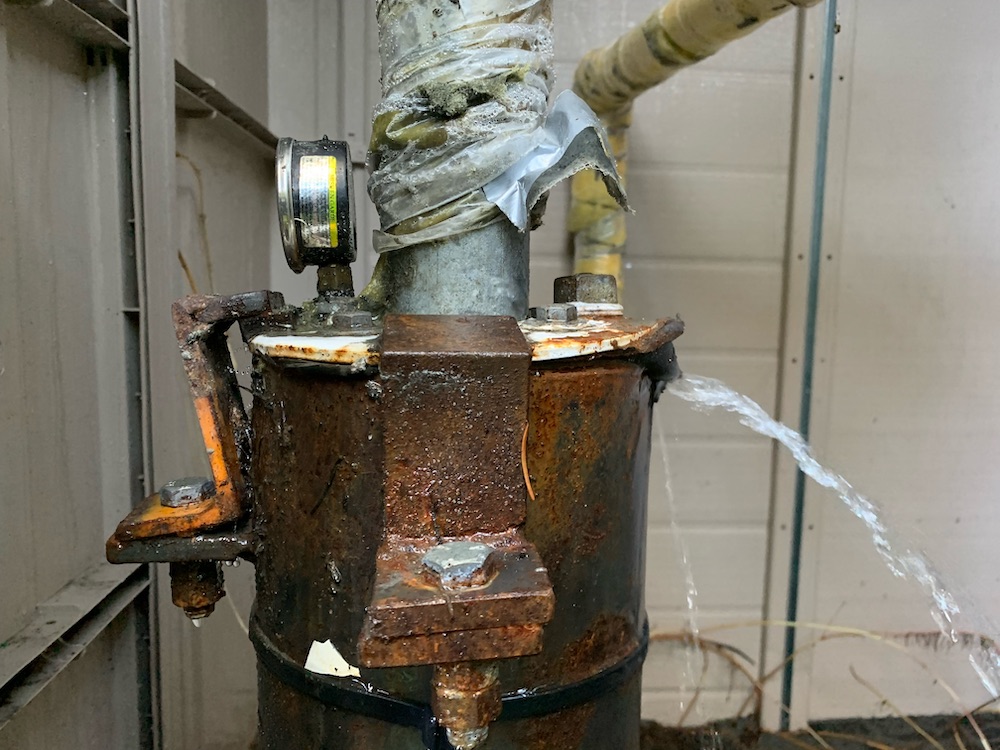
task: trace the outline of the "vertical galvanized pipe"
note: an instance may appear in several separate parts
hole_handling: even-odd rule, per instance
[[[522,156],[504,147],[514,136],[540,127],[546,112],[551,64],[551,0],[429,0],[380,0],[377,7],[383,75],[383,100],[376,109],[370,157],[374,169],[368,188],[381,216],[382,231],[376,234],[376,246],[382,253],[371,283],[362,294],[377,311],[417,314],[469,314],[526,316],[528,300],[528,232],[518,230],[483,194],[483,186]]]

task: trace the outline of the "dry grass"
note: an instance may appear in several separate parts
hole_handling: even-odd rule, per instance
[[[935,632],[878,632],[842,626],[776,621],[753,621],[704,628],[698,636],[689,632],[659,631],[650,635],[653,643],[672,643],[685,648],[696,648],[702,655],[703,667],[690,699],[676,724],[676,729],[681,732],[704,691],[704,680],[709,668],[709,660],[714,658],[747,683],[748,694],[731,721],[751,720],[759,727],[769,683],[784,671],[786,664],[803,654],[831,642],[847,639],[863,639],[901,654],[928,675],[932,684],[945,693],[959,715],[951,729],[951,737],[957,750],[969,750],[961,730],[961,722],[967,721],[981,750],[994,750],[976,717],[989,709],[997,700],[991,700],[969,709],[954,688],[921,656],[920,652],[942,652],[959,649],[972,652],[977,649],[997,651],[994,640],[978,633],[960,633],[955,641]],[[810,641],[799,646],[793,654],[776,666],[765,671],[757,667],[749,656],[724,642],[704,637],[704,634],[751,627],[787,627],[817,634]],[[829,741],[850,742],[875,750],[904,750],[887,742],[847,733],[817,731],[807,727],[803,734],[783,733],[780,740],[793,747],[832,749]],[[921,741],[923,747],[946,750],[940,738],[935,738],[903,710],[900,705],[870,680],[860,675],[851,665],[847,667],[856,682],[879,699],[880,703],[893,716],[903,721]]]

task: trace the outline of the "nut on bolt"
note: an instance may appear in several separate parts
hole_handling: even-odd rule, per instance
[[[203,477],[188,477],[168,482],[159,490],[160,504],[167,507],[177,508],[203,501],[214,493],[214,484],[210,479]]]
[[[582,273],[575,275],[557,278],[554,282],[554,300],[558,303],[570,303],[574,302],[612,304],[618,304],[618,288],[615,276],[610,274],[596,274]]]
[[[489,563],[493,548],[486,544],[464,541],[456,541],[437,545],[426,552],[422,560],[424,566],[438,577],[444,588],[466,588],[485,585],[492,579],[496,572]]]
[[[445,726],[449,743],[457,750],[472,750],[482,745],[488,737],[490,723],[500,715],[501,699],[497,664],[480,662],[440,665],[434,670],[432,703],[434,714],[440,725]]]
[[[343,309],[333,313],[330,319],[330,323],[332,327],[338,330],[351,331],[358,331],[369,330],[373,328],[373,317],[371,313],[367,311],[354,309]]]
[[[529,317],[539,321],[568,322],[576,320],[578,316],[577,308],[574,305],[558,303],[556,304],[540,307],[534,307],[529,310]]]
[[[198,561],[194,562],[171,562],[169,567],[171,583],[172,602],[182,609],[190,619],[197,620],[207,617],[214,611],[216,603],[225,596],[224,581],[221,563],[217,561]]]

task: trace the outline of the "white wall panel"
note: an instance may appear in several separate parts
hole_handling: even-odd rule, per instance
[[[126,58],[92,50],[48,22],[42,11],[5,5],[0,6],[0,478],[0,643],[9,669],[0,688],[5,715],[0,747],[30,750],[38,748],[138,746],[139,725],[135,609],[130,608],[92,643],[89,652],[72,661],[37,693],[24,684],[50,660],[42,652],[73,622],[88,619],[102,592],[91,580],[91,597],[68,597],[46,608],[44,603],[95,566],[102,566],[104,541],[112,521],[127,512],[140,480],[128,434],[135,411],[134,350],[134,252],[126,227],[130,215]],[[120,713],[88,723],[98,703],[119,705]]]
[[[625,282],[625,310],[640,318],[680,314],[689,327],[677,346],[682,369],[721,378],[773,409],[777,390],[791,124],[793,112],[794,17],[786,17],[731,46],[714,58],[643,95],[636,103],[631,145],[629,195],[636,214],[630,217]],[[688,542],[702,613],[710,619],[761,620],[767,551],[767,522],[771,482],[771,447],[732,419],[696,414],[686,405],[665,395],[656,409],[671,461],[679,530]],[[576,61],[591,47],[607,44],[663,4],[655,0],[627,0],[610,4],[588,0],[556,3],[557,90],[571,86]],[[685,598],[665,494],[658,438],[655,434],[651,476],[647,600],[654,621],[679,630],[684,628]],[[557,225],[563,214],[552,211],[546,228],[532,237],[533,302],[549,300],[551,277],[571,271],[571,253]],[[646,666],[644,714],[667,721],[677,720],[683,682],[672,665],[654,656]],[[725,692],[705,699],[715,717],[728,707]],[[759,655],[759,628],[741,636],[755,660]],[[564,206],[564,188],[550,204],[559,211]]]
[[[996,602],[998,551],[988,540],[1000,526],[995,499],[1000,483],[996,449],[1000,433],[1000,402],[987,374],[997,371],[999,257],[996,252],[998,195],[991,165],[1000,157],[995,51],[989,32],[1000,20],[1000,9],[970,2],[951,3],[946,9],[924,1],[903,17],[889,3],[842,3],[835,72],[817,349],[813,439],[821,456],[885,508],[894,526],[935,560],[962,599],[981,612],[985,620],[961,619],[959,628],[977,629],[1000,615]],[[807,492],[800,620],[901,633],[936,632],[929,605],[916,586],[893,577],[880,562],[862,525],[830,494],[810,485]],[[793,714],[796,720],[875,713],[878,701],[849,674],[849,664],[907,713],[961,710],[923,671],[892,648],[853,644],[824,645],[796,662]],[[985,697],[960,647],[932,651],[917,647],[915,654],[958,691],[966,709]],[[812,186],[803,183],[796,198],[793,254],[806,247]],[[804,269],[792,269],[789,314],[790,356],[802,341],[798,320]],[[806,54],[804,120],[812,119],[818,54]],[[803,162],[809,161],[815,124],[810,120],[803,128]],[[817,16],[807,34],[813,51],[822,21]],[[933,37],[935,53],[929,58],[925,41]],[[786,401],[799,399],[790,389]]]

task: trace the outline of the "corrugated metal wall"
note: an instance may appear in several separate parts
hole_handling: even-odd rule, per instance
[[[87,31],[88,41],[63,31],[66,7],[57,4],[38,13],[0,5],[0,479],[0,710],[0,747],[23,749],[143,747],[150,696],[142,641],[149,628],[146,572],[128,566],[112,570],[103,561],[103,539],[141,491],[141,442],[129,442],[140,420],[139,300],[132,232],[131,151],[129,147],[129,58],[122,37],[106,28]],[[127,21],[111,7],[108,20],[127,36]],[[110,704],[121,708],[114,713],[100,710]]]
[[[160,575],[159,607],[151,610],[145,569],[103,564],[103,542],[133,502],[168,478],[204,471],[204,456],[169,318],[170,302],[191,291],[229,293],[268,286],[273,234],[273,138],[267,131],[267,2],[171,3],[145,0],[136,7],[103,0],[58,0],[32,8],[0,6],[0,133],[0,260],[0,416],[2,492],[0,618],[0,748],[247,748],[255,731],[255,661],[239,620],[245,620],[253,596],[250,566],[230,572],[227,605],[198,632],[171,604]]]

